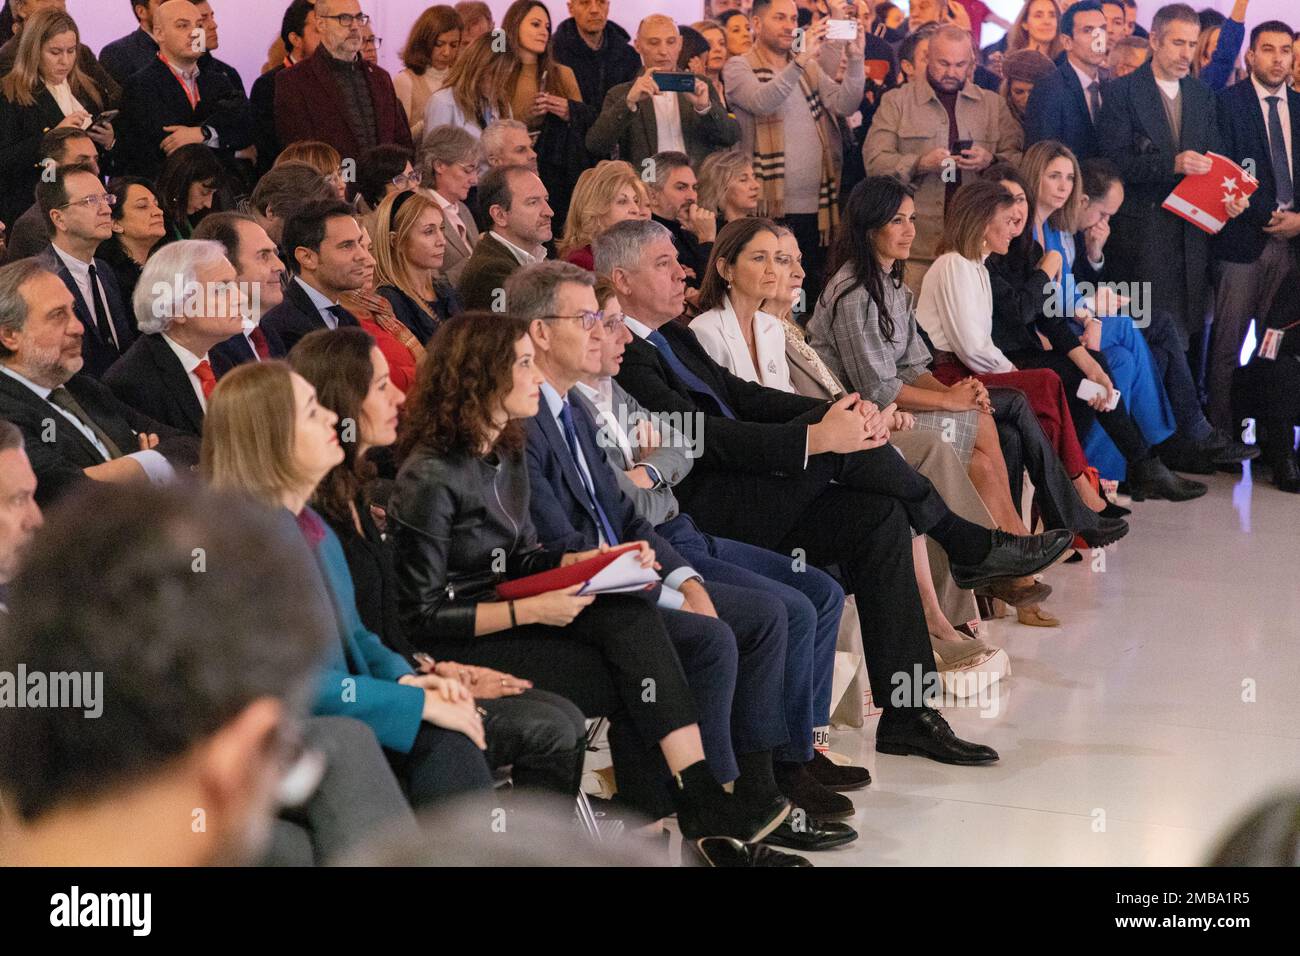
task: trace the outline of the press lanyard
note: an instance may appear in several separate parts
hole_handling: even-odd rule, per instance
[[[167,67],[183,90],[192,110],[196,109],[200,99],[200,95],[198,91],[196,78],[193,91],[185,81],[182,76],[168,61],[163,53],[159,52],[158,57]]]

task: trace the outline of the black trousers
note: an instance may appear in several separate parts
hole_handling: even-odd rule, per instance
[[[1284,353],[1273,360],[1254,358],[1246,366],[1235,370],[1232,390],[1234,419],[1239,421],[1246,417],[1255,417],[1257,438],[1265,461],[1272,464],[1282,457],[1295,454],[1295,426],[1300,423],[1300,358]],[[1285,335],[1299,334],[1294,329]]]
[[[1054,448],[1047,438],[1026,396],[1020,390],[1005,388],[989,388],[989,394],[1001,438],[1004,428],[1013,433],[1017,463],[1012,479],[1018,486],[1021,468],[1029,472],[1035,491],[1035,499],[1047,529],[1091,530],[1097,527],[1100,516],[1083,503]],[[1019,502],[1019,487],[1013,489],[1012,502]],[[1009,471],[1012,466],[1011,456],[1007,456]]]
[[[422,722],[410,751],[406,753],[385,749],[386,757],[413,808],[419,809],[434,803],[470,792],[491,790],[494,783],[485,754],[464,734]]]
[[[668,772],[657,742],[675,730],[698,723],[691,689],[657,609],[642,597],[603,594],[565,628],[531,624],[461,642],[440,644],[429,649],[434,656],[498,669],[532,681],[535,686],[568,699],[587,717],[609,717],[609,740],[621,796],[653,819],[673,812],[666,784]]]
[[[493,770],[510,766],[513,783],[517,788],[550,792],[569,797],[576,796],[580,783],[586,747],[586,726],[584,714],[571,702],[557,694],[534,687],[519,695],[478,701],[478,706],[485,710],[484,727],[488,743],[487,760]]]
[[[1116,408],[1109,412],[1098,412],[1077,396],[1077,390],[1084,377],[1082,372],[1068,357],[1055,350],[1025,350],[1006,355],[1019,368],[1051,369],[1056,372],[1062,381],[1078,439],[1083,442],[1094,421],[1099,423],[1129,464],[1151,457],[1151,449],[1130,415],[1122,395]],[[1109,367],[1103,354],[1090,349],[1089,353],[1109,375]]]

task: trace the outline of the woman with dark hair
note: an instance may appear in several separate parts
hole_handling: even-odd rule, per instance
[[[163,212],[149,181],[139,177],[117,177],[108,182],[108,192],[117,198],[112,210],[112,237],[99,247],[95,255],[106,261],[113,268],[124,302],[130,303],[142,269],[150,254],[164,242],[167,233]]]
[[[424,130],[424,114],[429,96],[444,85],[457,57],[462,41],[462,22],[455,9],[447,5],[433,5],[423,11],[412,26],[401,55],[404,68],[393,76],[394,89],[410,122],[413,142],[419,143]]]
[[[300,140],[286,146],[276,158],[273,168],[289,162],[303,162],[313,167],[324,178],[340,200],[346,199],[347,187],[342,168],[342,157],[338,150],[330,144],[319,140]]]
[[[536,366],[527,322],[508,315],[470,312],[447,321],[436,334],[408,403],[399,441],[400,470],[387,515],[397,559],[399,609],[410,642],[436,656],[517,674],[574,702],[587,717],[609,716],[611,748],[621,797],[654,820],[677,808],[679,824],[688,841],[721,834],[748,843],[763,838],[785,818],[788,802],[760,802],[725,792],[707,767],[691,691],[655,605],[637,595],[579,596],[577,586],[512,601],[498,599],[494,590],[501,582],[572,564],[596,553],[552,553],[541,548],[531,519],[522,420],[537,414],[543,377]],[[654,702],[644,697],[644,686],[655,686]]]
[[[459,680],[469,688],[486,715],[489,766],[512,766],[512,779],[517,786],[547,790],[571,797],[577,793],[585,750],[585,723],[582,713],[562,696],[531,688],[531,682],[488,668],[416,657],[405,636],[397,610],[396,578],[391,541],[382,532],[383,509],[371,496],[377,471],[368,458],[370,451],[384,449],[396,442],[399,412],[406,396],[391,382],[385,357],[368,333],[355,327],[313,332],[298,342],[287,357],[291,367],[317,389],[319,404],[339,416],[335,426],[345,456],[318,485],[310,503],[337,535],[353,580],[357,608],[362,624],[421,671]]]
[[[348,187],[348,199],[364,218],[367,230],[373,234],[374,230],[375,211],[384,198],[396,192],[420,187],[423,176],[412,164],[413,154],[410,149],[394,144],[382,144],[365,150],[358,162],[356,179]]]
[[[226,205],[218,197],[226,182],[225,170],[216,154],[207,145],[191,144],[179,148],[166,158],[157,182],[156,195],[163,211],[169,240],[190,238],[194,227],[206,212],[214,209],[221,210]]]
[[[754,41],[753,32],[749,17],[739,10],[728,10],[719,15],[717,19],[724,31],[727,58],[744,55],[752,49]]]
[[[916,312],[917,320],[935,347],[934,375],[941,382],[974,389],[988,400],[984,386],[1005,386],[1023,390],[1069,474],[1076,477],[1088,467],[1060,377],[1051,369],[1018,369],[992,340],[993,303],[991,280],[985,261],[990,254],[1006,255],[1016,230],[1015,198],[1003,184],[980,180],[961,186],[948,206],[936,261],[924,278]],[[1119,396],[1113,408],[1107,410],[1108,389],[1092,399],[1090,407],[1129,465],[1129,491],[1134,499],[1188,500],[1204,494],[1207,486],[1173,475],[1153,452]]]

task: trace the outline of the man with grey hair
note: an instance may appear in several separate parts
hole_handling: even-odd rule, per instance
[[[30,544],[35,533],[43,523],[42,513],[35,499],[37,480],[26,453],[22,432],[10,422],[0,419],[0,612],[7,612],[8,598],[7,587],[17,571],[20,559]]]
[[[480,138],[480,142],[485,154],[487,164],[491,167],[517,165],[526,167],[536,174],[537,170],[537,154],[533,148],[527,127],[523,122],[512,119],[500,119],[491,123],[484,129]]]
[[[146,262],[135,291],[133,306],[141,335],[104,376],[103,382],[123,402],[178,431],[200,437],[206,406],[217,380],[208,352],[242,331],[247,304],[243,289],[221,243],[210,240],[181,240],[160,248]]]
[[[594,245],[595,266],[612,279],[632,335],[617,379],[648,410],[695,421],[699,459],[675,490],[679,501],[705,531],[785,554],[802,554],[810,566],[838,565],[856,599],[874,700],[885,708],[875,740],[878,752],[924,756],[940,762],[967,765],[997,761],[995,750],[959,739],[931,704],[938,677],[910,557],[910,527],[928,535],[949,555],[954,579],[965,589],[1038,572],[1053,563],[1070,545],[1074,533],[1063,530],[1019,538],[981,527],[954,514],[933,487],[888,446],[889,413],[851,393],[832,404],[743,381],[716,364],[689,331],[673,323],[684,305],[685,279],[668,232],[652,223],[627,221],[598,236]]]
[[[740,138],[740,127],[722,103],[717,90],[702,77],[695,74],[690,92],[661,91],[657,78],[663,73],[676,73],[682,35],[671,18],[662,14],[652,14],[641,21],[634,44],[644,66],[635,79],[611,87],[605,97],[600,114],[586,135],[586,147],[595,156],[607,157],[615,154],[641,171],[647,159],[662,151],[685,152],[697,167],[712,151],[734,145]]]
[[[115,397],[107,387],[82,371],[82,326],[75,315],[72,295],[58,276],[35,260],[29,258],[0,268],[0,415],[21,429],[38,482],[37,500],[43,507],[86,478],[107,482],[168,481],[174,476],[173,466],[188,468],[197,462],[198,442],[140,413]]]

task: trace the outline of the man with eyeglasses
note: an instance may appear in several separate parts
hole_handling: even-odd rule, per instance
[[[231,162],[236,152],[252,144],[251,116],[242,85],[237,90],[222,71],[201,64],[206,45],[200,8],[187,0],[167,0],[153,14],[153,34],[160,47],[156,57],[126,82],[120,121],[120,149],[114,154],[124,157],[122,164],[128,172],[156,180],[166,157],[187,145],[204,144]]]
[[[364,34],[369,21],[358,0],[316,0],[316,19],[321,39],[315,55],[281,72],[275,80],[275,116],[277,133],[282,147],[303,140],[322,140],[333,145],[345,160],[360,157],[369,147],[392,143],[413,149],[409,123],[387,72],[363,57]]]
[[[57,169],[51,181],[42,181],[37,188],[36,197],[50,234],[50,242],[35,258],[42,266],[58,275],[74,298],[76,317],[85,329],[82,350],[86,373],[99,379],[134,340],[136,334],[112,268],[95,254],[100,245],[112,236],[112,207],[116,198],[106,191],[94,168],[87,164],[71,164]]]
[[[479,204],[491,224],[491,229],[479,239],[473,253],[464,265],[457,288],[467,308],[501,312],[506,310],[505,281],[522,266],[544,260],[547,254],[544,244],[552,238],[552,209],[548,202],[548,193],[540,178],[526,167],[512,166],[492,168],[479,183]]]
[[[383,39],[375,35],[372,25],[367,21],[362,28],[362,35],[361,58],[366,62],[378,66],[379,58],[379,52],[382,46]]]

